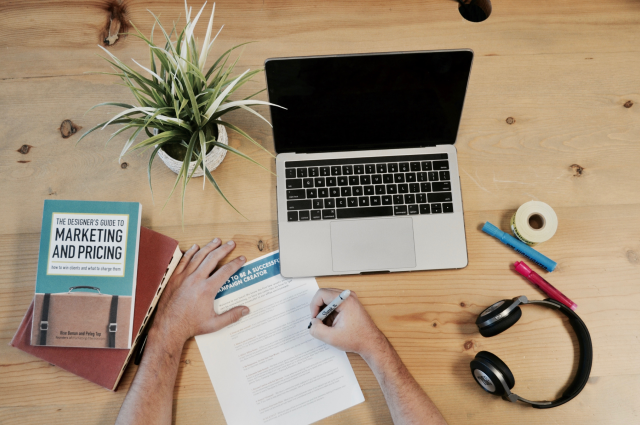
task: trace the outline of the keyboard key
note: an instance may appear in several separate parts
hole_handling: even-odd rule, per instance
[[[353,197],[351,197],[347,199],[348,208],[349,207],[357,207],[358,203],[358,202],[357,198]]]
[[[318,167],[311,167],[308,169],[309,177],[318,177],[319,175],[319,171]]]
[[[320,175],[323,176],[330,176],[330,167],[320,167]]]
[[[354,166],[354,174],[364,174],[364,165],[360,164]]]
[[[393,195],[393,201],[394,205],[397,204],[403,204],[404,202],[404,200],[403,195]]]
[[[367,175],[364,175],[360,177],[360,183],[358,184],[366,185],[370,185],[371,183],[371,176]]]
[[[394,194],[398,193],[397,189],[397,185],[393,184],[389,184],[391,185],[386,185],[386,193],[389,194]]]
[[[409,163],[403,162],[405,163],[399,163],[399,168],[400,172],[409,172],[410,170],[410,168]]]
[[[442,211],[441,204],[437,203],[433,204],[431,204],[431,211],[433,214],[442,213]]]
[[[323,198],[325,198],[329,196],[328,189],[326,188],[319,188],[318,191],[318,197]]]
[[[432,185],[432,189],[434,192],[451,191],[451,183],[448,181],[444,182],[434,182]]]
[[[309,221],[310,219],[310,212],[307,210],[303,211],[300,211],[299,214],[299,220],[302,221]]]
[[[351,191],[351,187],[342,187],[341,189],[340,187],[341,195],[341,196],[346,197],[348,197],[352,195]]]
[[[428,177],[426,172],[419,172],[421,173],[417,173],[417,181],[420,182],[424,182],[428,181]]]
[[[363,190],[361,186],[356,186],[352,187],[352,192],[354,196],[362,196],[363,194]]]
[[[341,171],[341,166],[331,166],[331,175],[334,176],[339,176],[342,174]]]
[[[298,212],[296,211],[290,211],[287,213],[288,219],[289,222],[295,221],[298,221]]]
[[[419,183],[410,183],[409,185],[409,189],[410,193],[415,193],[420,192],[420,188]]]
[[[412,182],[416,182],[416,174],[414,173],[406,173],[405,176],[405,181],[410,183]]]
[[[431,183],[420,183],[420,191],[423,192],[431,192]]]
[[[383,174],[387,172],[387,165],[385,164],[376,164],[376,169],[377,173]]]
[[[345,208],[347,207],[347,203],[346,198],[337,198],[336,201],[336,206],[339,208]]]
[[[420,207],[420,214],[430,214],[430,205],[428,204],[421,204]]]
[[[337,180],[339,186],[347,186],[348,184],[348,177],[338,177]]]
[[[418,162],[411,162],[410,165],[410,170],[416,172],[421,170],[421,164]]]
[[[432,165],[431,161],[425,161],[421,163],[422,167],[422,171],[431,171],[432,169]]]
[[[412,204],[416,203],[415,196],[414,194],[408,194],[404,195],[404,203],[407,204]]]
[[[313,202],[313,209],[322,209],[323,207],[323,200],[321,199],[314,199]]]
[[[323,209],[322,212],[322,219],[335,219],[336,217],[335,213],[335,209]]]
[[[321,218],[321,210],[317,209],[319,210],[312,210],[311,213],[311,220],[320,220]]]
[[[314,187],[313,180],[312,178],[307,178],[303,179],[303,186],[306,188],[312,188]]]
[[[393,183],[393,175],[391,174],[387,174],[383,175],[383,183],[387,184],[392,183]]]
[[[449,171],[441,171],[439,172],[440,178],[440,180],[450,180],[450,175]]]
[[[286,188],[289,189],[302,188],[302,179],[290,179],[286,180]]]
[[[314,179],[314,180],[315,187],[324,187],[325,185],[325,178],[323,177],[318,177]]]
[[[329,196],[332,197],[339,197],[340,195],[340,190],[345,188],[331,187],[333,188],[329,188]],[[348,195],[343,195],[346,196],[350,196]],[[348,187],[346,188],[347,190],[348,188]]]
[[[373,174],[372,179],[373,184],[381,184],[382,182],[382,175],[374,175]]]
[[[415,205],[409,205],[408,207],[408,211],[410,215],[420,214],[419,213],[419,206],[414,204]]]
[[[387,165],[389,166],[388,167],[389,173],[397,173],[398,171],[398,164],[396,163],[391,163]]]
[[[336,186],[337,182],[336,177],[328,177],[324,180],[326,181],[326,186],[330,187],[331,186]]]
[[[360,184],[359,177],[357,176],[350,176],[349,179],[349,185],[352,186],[356,186]]]
[[[409,192],[408,185],[406,184],[399,184],[398,187],[398,193],[407,193]]]
[[[290,168],[285,170],[285,175],[287,179],[291,178],[295,178],[296,176],[296,170],[292,168]]]
[[[370,199],[370,204],[373,206],[377,206],[381,205],[381,197],[379,196],[371,196]]]
[[[369,164],[365,165],[365,170],[367,174],[371,174],[375,173],[375,165],[373,164]]]
[[[349,165],[344,165],[346,166],[342,166],[342,174],[345,175],[353,175],[353,166]]]
[[[287,209],[288,211],[295,210],[311,209],[312,201],[310,200],[294,200],[290,201],[287,201]]]
[[[354,208],[352,209],[338,209],[337,214],[338,219],[361,218],[371,217],[392,216],[393,214],[393,209],[391,206],[383,207]]]
[[[378,195],[383,195],[386,193],[384,185],[376,185],[375,188],[375,193]]]
[[[404,174],[402,173],[396,173],[398,174],[394,174],[394,182],[397,183],[404,183],[405,179],[404,178]]]
[[[427,195],[429,203],[438,202],[452,202],[452,196],[451,192],[441,192],[437,193],[430,193]]]
[[[428,172],[428,177],[429,181],[438,181],[438,173],[434,171],[435,172]]]
[[[449,165],[448,161],[444,160],[446,161],[433,161],[433,169],[436,170],[449,170]]]
[[[407,206],[405,205],[398,205],[394,206],[394,215],[407,215]]]
[[[363,187],[364,191],[364,195],[371,196],[369,195],[374,195],[374,187],[372,186],[365,186]]]
[[[305,168],[298,168],[297,171],[297,176],[298,178],[302,178],[307,177],[307,169]]]
[[[324,207],[327,208],[335,208],[335,199],[331,198],[329,198],[324,200]]]
[[[453,211],[453,204],[451,203],[444,203],[442,204],[443,212],[446,213],[452,213]]]
[[[365,196],[357,198],[359,199],[359,205],[360,207],[369,206],[369,198],[366,196]]]
[[[306,194],[307,198],[317,198],[317,189],[306,189]]]
[[[393,201],[392,196],[390,195],[384,195],[386,196],[382,196],[382,205],[392,205]]]
[[[427,202],[426,195],[425,193],[419,193],[417,194],[416,195],[416,199],[417,203],[418,203],[422,204]]]
[[[304,189],[297,189],[295,190],[288,190],[286,191],[286,195],[288,200],[297,199],[305,199],[306,195]]]

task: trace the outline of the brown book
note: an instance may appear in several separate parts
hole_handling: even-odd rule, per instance
[[[51,347],[30,345],[34,303],[32,302],[10,344],[19,349],[42,359],[110,390],[115,391],[129,361],[136,351],[146,324],[182,255],[176,240],[145,228],[141,227],[134,315],[132,339],[132,349],[116,349]]]

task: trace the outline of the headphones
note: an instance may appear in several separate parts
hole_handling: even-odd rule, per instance
[[[470,364],[472,374],[477,383],[486,391],[494,395],[500,396],[507,401],[514,402],[521,401],[530,405],[534,408],[543,409],[557,407],[569,401],[578,395],[587,383],[591,371],[593,351],[590,335],[585,324],[576,313],[564,305],[554,300],[549,299],[541,300],[528,300],[526,296],[521,296],[508,300],[502,300],[495,303],[483,311],[476,320],[480,334],[485,337],[493,337],[508,329],[518,321],[522,315],[519,305],[532,304],[546,306],[558,310],[567,316],[579,342],[580,356],[577,372],[573,380],[560,398],[554,401],[531,401],[521,397],[511,391],[515,384],[514,376],[505,363],[495,355],[486,351],[478,352]]]

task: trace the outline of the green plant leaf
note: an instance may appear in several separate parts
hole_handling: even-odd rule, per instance
[[[247,139],[262,149],[270,155],[275,158],[275,156],[260,144],[252,138],[245,132],[237,127],[227,122],[218,119],[215,122],[233,130]]]

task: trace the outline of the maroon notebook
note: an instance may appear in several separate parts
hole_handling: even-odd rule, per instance
[[[137,281],[131,350],[123,349],[77,348],[34,346],[30,345],[33,311],[33,301],[31,304],[10,344],[15,347],[108,389],[115,391],[125,369],[136,348],[143,330],[177,264],[182,256],[177,241],[141,226],[138,264]]]

